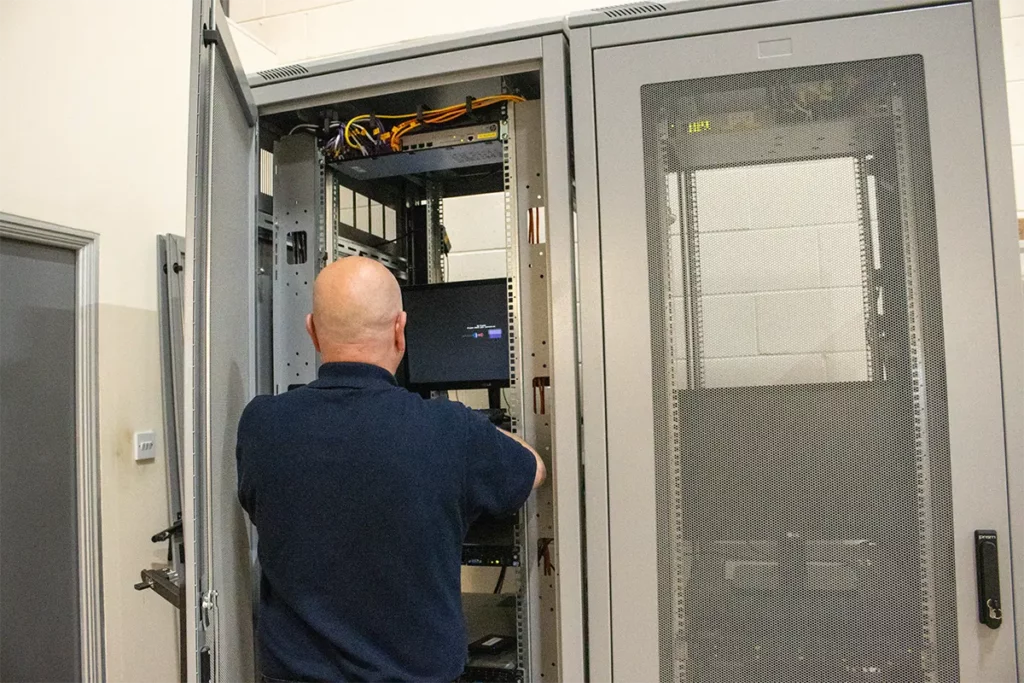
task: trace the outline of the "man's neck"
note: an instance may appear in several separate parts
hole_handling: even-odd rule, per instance
[[[363,350],[349,349],[321,349],[321,359],[322,363],[360,363],[380,367],[388,371],[389,373],[394,374],[397,368],[392,368],[380,355],[367,353]]]

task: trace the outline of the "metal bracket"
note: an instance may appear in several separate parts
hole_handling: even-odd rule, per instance
[[[217,44],[221,42],[221,37],[218,29],[209,29],[204,24],[202,35],[203,45],[208,47],[208,46]]]
[[[179,610],[183,608],[184,603],[183,588],[180,582],[180,578],[174,570],[166,569],[157,570],[147,569],[141,571],[141,581],[134,586],[135,590],[151,589],[168,602]]]

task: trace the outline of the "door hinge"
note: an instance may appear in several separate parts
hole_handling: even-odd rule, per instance
[[[202,622],[204,629],[209,629],[211,625],[211,612],[216,609],[217,592],[211,589],[203,593],[200,606]]]
[[[221,39],[220,34],[218,29],[209,29],[204,25],[202,33],[203,45],[208,46],[219,43]]]

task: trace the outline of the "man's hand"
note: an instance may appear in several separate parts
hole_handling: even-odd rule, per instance
[[[546,467],[538,452],[523,439],[511,433],[504,430],[498,430],[518,443],[534,455],[536,462],[536,472],[533,489],[539,488],[544,482],[547,476]]]

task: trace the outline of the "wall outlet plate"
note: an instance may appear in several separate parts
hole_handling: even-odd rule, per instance
[[[133,439],[134,449],[134,457],[135,461],[148,461],[152,460],[156,457],[155,440],[155,431],[141,431],[134,433]]]

